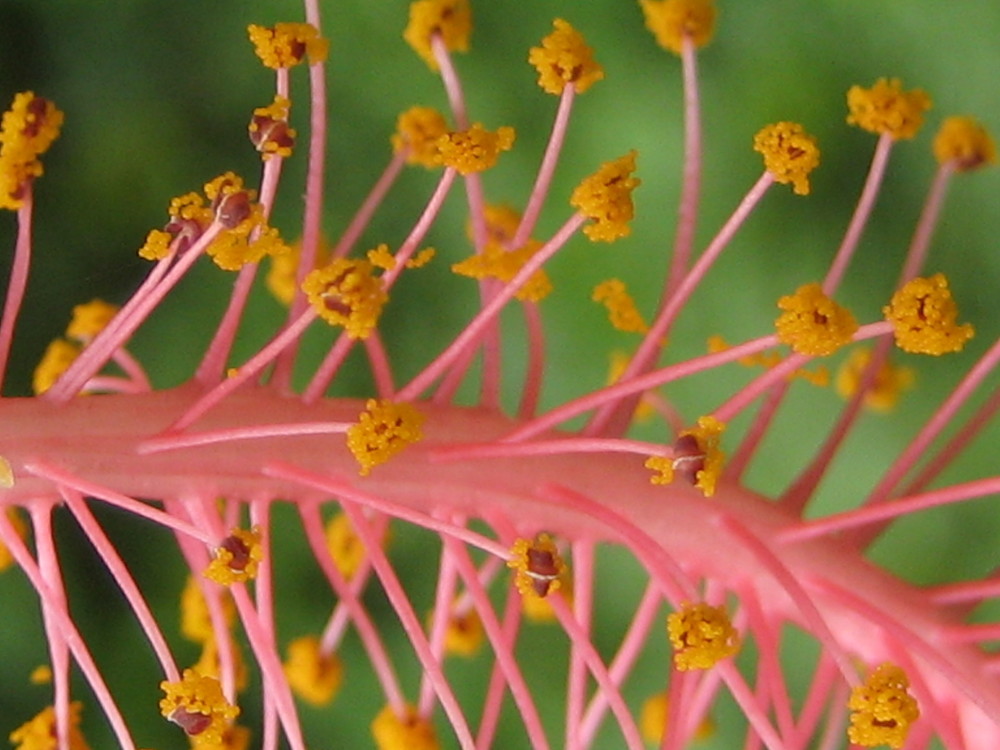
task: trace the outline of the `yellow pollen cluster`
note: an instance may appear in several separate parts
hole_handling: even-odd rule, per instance
[[[485,634],[481,619],[475,609],[470,608],[462,612],[454,611],[449,612],[445,629],[443,646],[445,654],[466,657],[474,656],[480,650],[485,638]],[[428,614],[427,623],[428,631],[432,630],[434,623],[434,611]]]
[[[713,496],[725,462],[725,454],[720,448],[721,436],[727,425],[711,415],[700,417],[696,427],[681,432],[674,443],[671,456],[652,456],[645,461],[645,467],[655,472],[650,478],[650,482],[655,485],[667,485],[680,478],[698,488],[706,498]]]
[[[180,726],[190,737],[194,738],[198,747],[215,744],[222,744],[224,735],[231,721],[240,714],[239,708],[228,703],[216,678],[203,676],[193,669],[185,669],[179,682],[162,681],[159,686],[166,696],[159,701],[161,715]]]
[[[848,705],[851,711],[850,722],[847,732],[851,742],[862,747],[872,747],[887,745],[892,748],[904,747],[910,726],[921,716],[916,700],[908,693],[909,681],[904,671],[899,667],[890,663],[884,663],[871,672],[863,685],[853,688]]]
[[[315,27],[307,23],[278,23],[273,27],[265,27],[252,24],[248,26],[248,35],[255,48],[255,52],[265,66],[274,69],[289,68],[308,60],[310,65],[327,61],[329,50],[329,41],[321,36]]]
[[[916,89],[904,91],[900,80],[881,78],[869,89],[856,85],[851,87],[846,95],[849,112],[847,122],[879,135],[886,134],[897,140],[913,138],[923,123],[924,114],[932,105],[930,98],[923,90]]]
[[[598,284],[593,291],[591,300],[603,304],[607,308],[612,326],[618,330],[628,332],[644,333],[648,331],[648,327],[631,296],[628,292],[625,283],[618,279],[612,278]]]
[[[582,181],[572,194],[569,204],[595,222],[583,228],[584,233],[593,241],[603,241],[610,242],[629,235],[631,231],[629,223],[635,215],[631,192],[640,184],[640,180],[630,176],[635,170],[637,152],[633,150],[624,156],[604,164],[593,174]]]
[[[204,572],[204,576],[221,585],[230,585],[234,583],[244,583],[256,577],[260,563],[263,558],[263,550],[261,542],[261,533],[259,527],[255,526],[248,530],[236,528],[216,547],[214,558]]]
[[[22,541],[27,538],[27,526],[16,507],[12,506],[8,506],[5,511],[6,516],[13,526],[15,531]],[[13,556],[7,547],[0,541],[0,573],[15,564]],[[13,486],[12,480],[9,486]]]
[[[891,411],[897,403],[902,391],[912,386],[914,379],[914,374],[911,368],[895,365],[886,358],[876,372],[871,386],[863,397],[863,404],[871,410],[883,413]],[[852,397],[858,390],[871,358],[871,351],[867,348],[855,348],[838,370],[835,384],[838,394],[845,399]]]
[[[486,205],[483,210],[484,220],[486,228],[487,240],[507,247],[513,239],[521,222],[521,214],[515,209],[508,205]],[[467,226],[467,235],[470,240],[474,240],[473,226],[470,219]]]
[[[806,195],[810,193],[809,174],[820,164],[820,152],[814,137],[805,132],[801,124],[783,121],[762,128],[754,137],[753,148],[763,156],[765,168],[777,182],[784,184],[792,184],[794,192],[799,195]]]
[[[581,34],[563,19],[555,19],[553,23],[555,30],[542,39],[542,46],[532,48],[529,53],[528,61],[539,73],[538,85],[546,92],[555,95],[560,95],[567,84],[572,84],[577,94],[584,92],[594,83],[604,78],[604,69],[593,59],[593,50],[585,42]]]
[[[773,350],[765,352],[760,352],[739,358],[737,362],[746,367],[753,367],[758,366],[767,369],[771,369],[784,362],[784,358],[778,351]],[[818,387],[825,387],[829,385],[830,376],[829,371],[826,367],[820,366],[813,370],[798,368],[788,374],[787,380],[802,379]],[[714,335],[708,338],[708,352],[713,353],[727,350],[731,347],[722,336]]]
[[[990,135],[982,125],[973,118],[964,116],[954,116],[945,119],[935,137],[933,144],[934,155],[940,164],[949,164],[959,171],[969,171],[979,167],[995,163],[997,158],[995,143]]]
[[[779,340],[793,349],[796,353],[811,356],[827,356],[850,342],[858,327],[857,321],[851,313],[827,296],[817,282],[799,287],[794,294],[781,297],[777,306],[783,311],[776,320],[775,325]]]
[[[366,339],[376,326],[383,307],[388,299],[380,278],[374,275],[374,267],[368,260],[358,259],[336,258],[325,266],[309,273],[302,282],[302,289],[319,315],[330,324],[343,326],[350,337],[356,339]]]
[[[439,139],[449,132],[447,121],[441,113],[433,108],[415,106],[400,114],[397,120],[396,132],[392,135],[391,140],[394,152],[398,153],[406,149],[406,159],[408,164],[419,164],[427,168],[433,168],[441,165],[438,144]]]
[[[950,291],[946,277],[939,273],[927,278],[915,278],[908,282],[893,295],[889,305],[882,309],[885,317],[893,326],[896,343],[899,348],[910,353],[938,355],[960,351],[975,332],[971,324],[957,325],[958,309]]]
[[[39,363],[33,372],[32,387],[35,395],[41,395],[51,388],[59,378],[72,364],[80,354],[82,350],[79,345],[61,338],[57,338],[48,345]]]
[[[66,337],[87,343],[103,330],[118,312],[120,307],[95,298],[91,302],[75,306],[72,311],[72,318],[66,330]]]
[[[397,259],[389,250],[388,245],[383,243],[366,253],[366,257],[373,266],[389,271],[396,267]],[[428,247],[422,249],[405,262],[405,268],[412,269],[423,267],[433,259],[436,254],[435,248]]]
[[[38,157],[46,151],[58,136],[65,116],[52,102],[36,96],[30,91],[16,94],[10,109],[4,112],[0,126],[0,208],[17,211],[23,204],[24,190],[32,180],[42,175],[44,170]]]
[[[466,52],[472,27],[471,13],[468,0],[419,0],[410,4],[409,21],[403,35],[404,39],[428,65],[431,70],[438,71],[438,63],[434,55],[431,40],[434,35],[438,35],[447,50]]]
[[[500,153],[511,149],[515,139],[515,132],[512,127],[504,126],[494,131],[488,131],[479,123],[474,123],[468,130],[450,132],[439,137],[436,144],[438,153],[437,158],[439,164],[456,169],[460,174],[465,175],[481,172],[495,165]]]
[[[709,669],[721,660],[737,653],[742,643],[739,634],[734,628],[724,607],[717,607],[702,603],[685,603],[680,610],[669,614],[667,620],[667,631],[674,650],[674,665],[680,671]]]
[[[11,743],[15,746],[14,750],[56,750],[56,720],[54,708],[50,706],[44,709],[34,717],[13,731],[9,737]],[[90,746],[85,740],[79,728],[82,706],[81,702],[71,702],[69,709],[69,715],[70,733],[68,750],[90,750]]]
[[[289,248],[288,252],[271,256],[268,272],[265,277],[265,283],[268,289],[277,300],[286,306],[291,304],[299,287],[297,277],[302,249],[301,243],[297,242]],[[314,268],[319,267],[327,263],[328,257],[328,251],[323,243],[318,243],[317,250],[314,256]]]
[[[275,96],[271,105],[255,109],[248,127],[248,131],[251,142],[265,161],[276,155],[282,157],[291,157],[296,135],[296,131],[288,126],[290,102],[286,97]]]
[[[452,266],[452,271],[459,275],[477,279],[493,278],[506,283],[511,282],[527,261],[543,246],[539,241],[530,240],[523,246],[515,250],[506,250],[500,245],[494,242],[489,242],[481,253],[472,256]],[[547,296],[552,290],[552,284],[545,270],[540,269],[531,275],[515,294],[519,300],[537,302]]]
[[[335,565],[343,577],[348,581],[352,578],[366,558],[366,552],[362,541],[356,532],[348,516],[344,513],[338,513],[329,520],[325,527],[325,537],[328,550]]]
[[[333,700],[343,681],[343,666],[339,657],[333,653],[323,653],[319,640],[312,636],[304,636],[289,643],[287,650],[287,658],[283,665],[284,671],[292,691],[307,703],[318,707],[327,705]]]
[[[419,715],[413,706],[407,706],[403,717],[398,717],[391,706],[386,706],[376,717],[370,726],[377,750],[439,750],[440,744],[430,720]]]
[[[701,47],[708,43],[713,36],[717,12],[713,0],[640,0],[647,28],[653,33],[658,44],[665,49],[680,55],[684,39],[689,38],[695,47]]]
[[[515,571],[515,585],[524,598],[532,594],[543,599],[561,587],[563,577],[568,573],[568,568],[562,558],[554,541],[548,534],[541,533],[533,540],[523,538],[516,540],[510,551],[510,557],[507,562],[507,566]]]
[[[379,400],[369,399],[366,403],[366,407],[359,417],[359,421],[347,430],[347,446],[360,465],[360,475],[367,476],[372,468],[387,461],[409,445],[417,442],[423,438],[421,427],[425,417],[411,404],[403,402],[395,403],[386,399]]]

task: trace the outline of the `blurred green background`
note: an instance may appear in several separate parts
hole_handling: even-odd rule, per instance
[[[745,226],[681,318],[670,344],[674,360],[702,352],[711,333],[735,342],[770,332],[776,297],[822,276],[839,242],[866,173],[875,137],[845,125],[845,91],[889,75],[930,92],[935,106],[917,139],[896,145],[881,197],[839,298],[864,321],[874,320],[890,294],[935,166],[928,150],[936,127],[947,114],[971,114],[1000,134],[1000,5],[994,0],[941,3],[936,0],[721,0],[717,38],[699,56],[705,135],[704,192],[697,244],[702,248],[762,171],[750,139],[762,125],[781,119],[799,120],[819,139],[824,158],[807,199],[776,186]],[[32,370],[49,340],[62,333],[73,305],[96,297],[125,301],[148,266],[134,254],[149,229],[163,226],[168,200],[231,168],[253,182],[260,165],[244,134],[250,111],[271,101],[273,76],[258,64],[246,39],[246,24],[302,19],[302,9],[293,2],[0,0],[0,98],[5,108],[15,92],[31,88],[67,112],[62,137],[44,158],[46,175],[36,186],[35,256],[5,395],[27,394]],[[574,185],[603,161],[638,148],[640,187],[632,238],[607,247],[576,239],[549,266],[557,291],[542,304],[551,349],[544,401],[549,406],[605,382],[608,349],[630,347],[631,337],[609,330],[603,310],[588,299],[595,283],[614,274],[627,282],[648,317],[657,299],[671,241],[679,183],[682,129],[679,60],[658,48],[644,28],[638,4],[627,0],[472,1],[475,25],[471,53],[456,57],[473,118],[490,127],[514,125],[519,141],[484,178],[490,200],[524,204],[557,104],[536,86],[526,52],[563,16],[587,36],[608,76],[577,101],[558,175],[537,234],[544,238],[570,215],[567,199]],[[408,4],[399,0],[323,2],[324,32],[333,42],[328,68],[330,125],[324,231],[334,241],[391,155],[388,142],[398,113],[414,104],[447,106],[439,81],[401,40]],[[855,504],[960,376],[1000,333],[995,292],[1000,284],[1000,169],[955,179],[926,270],[948,272],[964,318],[977,324],[978,336],[962,355],[935,360],[908,358],[919,384],[891,417],[866,416],[821,492],[815,510]],[[385,316],[386,336],[400,378],[415,372],[464,324],[475,298],[474,284],[451,277],[446,266],[468,254],[463,193],[456,189],[428,240],[446,258],[403,280]],[[874,552],[880,563],[927,582],[987,573],[994,565],[981,546],[967,543],[971,528],[997,539],[998,525],[984,502],[902,522]],[[133,348],[160,386],[177,384],[191,372],[225,303],[232,277],[203,263],[135,337]],[[0,735],[33,714],[48,700],[44,688],[26,687],[27,670],[44,659],[38,620],[20,573],[0,577],[5,610],[0,620]],[[835,394],[798,385],[749,481],[764,492],[781,489],[811,454],[840,405]],[[137,637],[130,623],[106,618],[105,600],[117,596],[66,523],[66,567],[94,590],[73,600],[82,623],[111,645]],[[415,167],[406,173],[363,238],[364,248],[405,238],[437,178]],[[689,418],[716,406],[750,375],[734,370],[679,383],[670,393]],[[289,241],[298,237],[305,147],[287,165],[275,222]],[[262,342],[283,310],[264,293],[254,298],[237,360]],[[957,463],[949,480],[995,474],[992,431]],[[141,550],[132,550],[137,577],[174,595],[181,579]],[[329,715],[306,711],[308,723],[328,727],[330,747],[354,747],[342,730],[352,714],[349,702],[340,701]],[[180,737],[152,713],[139,742],[181,748]],[[516,403],[520,367],[517,317],[512,316],[507,403]],[[320,625],[319,615],[297,600],[287,606],[291,635]],[[306,76],[293,75],[293,118],[305,140]],[[153,667],[141,646],[134,660],[108,666],[116,680]],[[338,393],[366,394],[368,377],[360,366],[336,383]],[[287,583],[304,600],[322,581],[311,571]],[[0,215],[0,247],[13,248],[14,215]],[[106,730],[91,704],[88,731],[96,748]],[[420,537],[401,541],[394,555],[420,555]],[[173,599],[156,603],[171,633]],[[330,334],[316,332],[311,357],[320,356]],[[126,538],[127,523],[109,516],[110,530]],[[6,279],[11,251],[0,262]]]

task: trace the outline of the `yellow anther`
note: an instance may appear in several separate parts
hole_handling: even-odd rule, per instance
[[[654,35],[658,44],[665,49],[680,55],[684,39],[689,38],[696,48],[703,46],[711,40],[715,29],[716,13],[714,0],[640,0],[645,17],[646,26]]]
[[[573,85],[577,93],[585,92],[593,83],[604,78],[604,69],[593,59],[593,50],[585,42],[581,34],[563,19],[555,19],[554,24],[555,30],[542,39],[542,46],[532,48],[529,53],[528,62],[535,67],[539,74],[538,84],[547,93],[560,95],[567,84]]]
[[[815,139],[810,135],[798,123],[783,121],[764,127],[754,137],[753,149],[763,155],[765,168],[777,182],[784,184],[792,184],[794,192],[799,195],[806,195],[810,193],[809,174],[820,164],[820,152]]]
[[[931,99],[923,90],[917,89],[904,92],[900,79],[881,78],[869,89],[856,85],[851,87],[846,95],[849,112],[847,119],[848,123],[877,134],[889,134],[894,140],[913,138],[923,123],[924,114],[931,106]]]
[[[318,639],[312,636],[304,636],[289,643],[287,651],[288,656],[284,664],[284,672],[292,689],[300,698],[314,706],[326,706],[333,700],[343,681],[343,664],[335,653],[323,653]]]
[[[712,415],[700,417],[696,427],[681,432],[673,444],[671,456],[653,456],[646,460],[645,467],[655,472],[650,478],[650,482],[655,485],[664,485],[672,483],[678,477],[699,489],[705,497],[713,496],[725,462],[725,454],[719,447],[726,425]]]
[[[573,193],[570,200],[571,205],[594,222],[583,228],[584,233],[592,240],[609,242],[629,235],[631,231],[629,223],[635,215],[631,192],[640,184],[640,180],[630,175],[635,171],[637,151],[633,151],[618,159],[604,163],[598,171],[583,180]]]
[[[409,21],[403,35],[404,39],[434,71],[438,70],[438,63],[434,55],[431,41],[434,36],[438,36],[447,50],[464,52],[468,50],[468,43],[472,27],[471,13],[468,0],[418,0],[410,5]]]
[[[939,273],[927,278],[914,278],[894,294],[889,305],[883,308],[884,315],[893,326],[897,346],[906,352],[938,355],[960,351],[975,332],[971,324],[957,324],[958,310],[950,291],[946,277]]]
[[[347,430],[347,446],[360,465],[360,474],[364,476],[370,473],[372,468],[387,461],[408,446],[421,440],[423,436],[421,428],[425,417],[409,403],[396,403],[385,399],[381,400],[369,399],[364,410],[359,417],[359,421]]]
[[[670,614],[667,621],[668,634],[674,650],[674,662],[677,669],[681,671],[696,669],[702,670],[711,668],[718,662],[737,653],[741,642],[740,636],[731,623],[725,608],[712,606],[705,603],[685,603],[679,610]]]
[[[260,563],[263,559],[263,551],[260,529],[255,525],[250,530],[235,528],[216,548],[214,558],[204,572],[204,576],[222,585],[229,585],[233,583],[244,583],[256,577]]]
[[[934,154],[940,165],[949,164],[959,171],[968,171],[984,166],[995,163],[997,158],[995,143],[990,135],[982,125],[971,117],[955,116],[945,119],[934,140],[933,147]]]
[[[507,126],[500,127],[495,131],[488,131],[479,123],[475,123],[467,130],[450,132],[438,138],[437,145],[438,153],[437,158],[440,164],[453,168],[463,175],[481,172],[494,166],[500,153],[511,149],[515,139],[515,130]]]
[[[826,295],[819,284],[811,283],[800,287],[794,294],[781,297],[777,306],[783,311],[776,320],[775,325],[779,341],[788,345],[797,353],[812,356],[827,356],[850,342],[858,327],[857,321],[851,313]]]
[[[375,328],[384,305],[388,299],[380,278],[374,275],[374,267],[368,260],[336,258],[324,267],[312,271],[303,279],[302,288],[314,308],[329,324],[343,326],[350,338],[361,339],[367,338]]]
[[[871,673],[863,684],[853,689],[847,706],[851,709],[850,722],[847,732],[851,742],[862,747],[872,747],[887,745],[892,748],[900,748],[904,746],[910,727],[921,716],[916,700],[908,693],[909,681],[902,668],[890,663],[883,663]]]

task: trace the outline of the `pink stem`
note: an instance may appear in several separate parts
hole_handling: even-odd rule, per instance
[[[32,244],[33,191],[30,180],[23,188],[22,204],[17,213],[18,229],[14,253],[14,257],[0,324],[0,386],[4,384],[14,332],[27,285],[29,274]]]
[[[582,539],[574,542],[572,548],[572,558],[574,577],[573,607],[571,615],[577,624],[582,635],[589,643],[592,637],[593,617],[594,555],[594,544],[592,540]],[[566,728],[567,746],[576,747],[580,744],[579,731],[586,697],[587,677],[585,656],[577,640],[573,639],[571,643],[566,710]],[[609,676],[609,683],[616,692],[619,686]]]

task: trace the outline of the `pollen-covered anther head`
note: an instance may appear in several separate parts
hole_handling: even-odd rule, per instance
[[[275,96],[273,103],[266,107],[256,108],[248,128],[249,138],[255,149],[262,154],[262,159],[266,160],[275,155],[283,157],[290,156],[295,143],[296,131],[288,126],[288,114],[290,103],[286,97]]]
[[[975,332],[971,324],[957,324],[958,310],[949,288],[947,278],[939,273],[927,278],[917,277],[908,282],[894,294],[889,304],[882,309],[885,317],[892,325],[897,346],[905,352],[936,355],[960,351]]]
[[[398,716],[391,706],[384,707],[372,722],[371,729],[377,750],[439,750],[440,744],[432,723],[428,718],[421,716],[413,706],[406,705],[403,717]]]
[[[980,167],[995,163],[997,159],[996,146],[993,139],[985,128],[975,119],[965,116],[953,116],[945,119],[935,137],[933,147],[935,157],[941,165],[951,165],[956,171],[970,171]]]
[[[120,307],[96,298],[87,303],[74,306],[71,321],[66,330],[66,336],[71,339],[85,343],[90,341],[105,328],[119,311]]]
[[[394,152],[398,153],[406,149],[406,161],[410,164],[419,164],[427,168],[433,168],[441,166],[438,143],[440,138],[449,132],[448,122],[440,112],[430,107],[415,106],[401,113],[397,119],[396,132],[392,135],[391,140]]]
[[[912,386],[915,376],[911,368],[893,364],[889,359],[885,359],[880,365],[869,388],[865,393],[863,399],[864,405],[871,410],[883,413],[891,411],[897,403],[903,391]],[[853,350],[850,355],[841,365],[837,372],[835,385],[838,393],[844,399],[852,398],[860,387],[871,358],[871,349],[860,347]]]
[[[252,209],[252,202],[255,196],[255,192],[244,189],[243,179],[230,171],[214,179],[205,185],[205,194],[211,202],[210,208],[217,222],[227,229],[234,229],[251,217]]]
[[[713,496],[725,462],[725,454],[719,447],[726,425],[713,416],[709,415],[698,418],[697,427],[681,432],[673,444],[671,456],[653,456],[646,460],[645,466],[655,472],[650,478],[650,482],[655,485],[666,485],[678,478],[698,488],[706,498]]]
[[[229,585],[233,583],[244,583],[256,577],[260,563],[263,559],[263,549],[261,541],[261,530],[255,526],[248,530],[236,528],[217,545],[214,558],[204,573],[205,577],[222,585]]]
[[[532,48],[529,53],[528,62],[535,67],[539,74],[538,85],[548,93],[560,96],[567,84],[573,85],[577,93],[585,92],[593,83],[604,78],[604,69],[594,60],[592,48],[586,44],[581,34],[563,19],[554,19],[555,30],[542,39],[542,46]]]
[[[739,651],[741,639],[723,606],[713,606],[706,603],[685,603],[679,610],[672,613],[667,617],[667,631],[674,650],[674,665],[680,671],[709,669],[721,660],[734,655]]]
[[[637,152],[633,150],[618,159],[604,163],[596,172],[583,180],[574,191],[569,203],[585,216],[594,220],[582,230],[593,241],[610,242],[629,235],[631,231],[629,223],[634,218],[634,206],[631,194],[641,181],[630,175],[635,171]]]
[[[376,466],[386,462],[409,445],[418,442],[423,438],[422,427],[424,417],[412,404],[404,402],[397,403],[387,399],[369,399],[357,422],[347,430],[347,446],[360,465],[360,475],[365,476]]]
[[[504,126],[494,131],[487,131],[481,123],[474,123],[468,130],[449,132],[439,137],[436,143],[438,163],[453,168],[463,175],[478,173],[490,168],[496,164],[500,153],[511,149],[515,139],[515,132],[512,127]]]
[[[431,70],[438,71],[438,62],[434,55],[431,38],[437,35],[449,51],[467,52],[472,28],[471,12],[468,0],[418,0],[410,4],[409,21],[403,35],[404,39],[428,65]]]
[[[265,66],[274,69],[289,68],[299,64],[306,60],[311,64],[323,62],[327,59],[329,51],[329,40],[320,36],[317,28],[307,23],[278,23],[272,27],[253,25],[248,26],[248,35],[255,48],[255,52]]]
[[[872,87],[867,89],[858,85],[852,86],[847,92],[847,101],[849,112],[847,122],[870,132],[881,135],[886,134],[896,140],[913,138],[923,123],[924,113],[932,107],[931,98],[922,89],[903,90],[900,79],[880,78]]]
[[[626,332],[646,333],[649,329],[637,307],[624,282],[616,278],[612,278],[598,284],[593,290],[592,297],[593,301],[604,304],[607,309],[612,326],[618,330]]]
[[[330,324],[343,326],[350,337],[356,339],[366,339],[376,326],[383,307],[388,299],[380,278],[374,275],[374,267],[370,261],[363,259],[336,258],[324,267],[312,271],[303,280],[302,289],[319,315]]]
[[[444,636],[444,654],[465,657],[474,656],[480,649],[485,639],[485,631],[480,617],[476,610],[470,607],[460,611],[456,609],[452,609],[447,612],[447,620]],[[433,628],[435,611],[431,611],[426,619],[429,632]]]
[[[753,148],[763,156],[765,168],[776,181],[783,184],[792,184],[793,190],[797,195],[807,195],[810,191],[809,175],[820,164],[820,152],[815,138],[807,133],[799,123],[783,121],[763,127],[754,137]]]
[[[32,385],[35,395],[40,395],[48,391],[78,358],[82,350],[80,345],[62,338],[57,338],[49,343],[39,363],[33,372]]]
[[[228,703],[218,680],[212,677],[204,676],[194,669],[185,669],[179,682],[162,681],[159,686],[166,696],[159,703],[161,715],[182,728],[189,737],[196,738],[197,744],[206,746],[221,743],[223,734],[232,720],[239,715],[241,709]]]
[[[689,38],[695,47],[702,47],[712,39],[717,14],[714,0],[640,0],[647,28],[653,33],[658,44],[665,49],[680,55],[684,39]]]
[[[781,297],[776,305],[783,311],[775,321],[778,339],[792,348],[796,353],[811,356],[828,356],[851,341],[858,328],[858,324],[852,313],[827,296],[817,282],[799,287],[794,294]]]
[[[522,538],[517,540],[511,549],[507,565],[515,571],[515,585],[523,597],[532,594],[543,598],[560,589],[563,577],[568,569],[553,539],[547,534],[541,533],[532,540]]]
[[[337,654],[324,652],[318,639],[313,636],[304,636],[290,642],[287,649],[287,657],[283,667],[290,686],[297,696],[314,706],[326,706],[333,700],[343,681],[343,665]]]
[[[887,745],[892,748],[900,748],[904,746],[910,727],[921,716],[917,702],[908,692],[909,682],[907,675],[900,667],[888,662],[882,664],[871,672],[863,684],[853,689],[848,704],[851,711],[850,722],[847,732],[851,742],[862,747],[872,747]]]
[[[481,252],[475,254],[458,263],[452,265],[452,271],[459,275],[479,279],[493,278],[506,283],[511,281],[531,257],[543,246],[537,240],[528,240],[523,246],[515,250],[507,250],[497,242],[489,241]],[[550,294],[553,288],[548,274],[540,268],[528,278],[515,294],[516,298],[523,301],[538,302]]]
[[[56,714],[53,706],[48,706],[31,719],[21,725],[8,735],[10,742],[16,746],[14,750],[48,750],[57,746]],[[90,750],[90,746],[86,741],[79,727],[81,720],[82,703],[75,701],[69,704],[69,750]]]
[[[44,173],[44,169],[38,157],[46,151],[58,136],[65,116],[52,102],[27,91],[16,94],[9,110],[4,112],[0,126],[0,208],[16,210],[22,207],[27,184]]]

